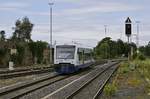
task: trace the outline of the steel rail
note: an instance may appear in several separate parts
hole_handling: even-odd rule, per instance
[[[48,69],[43,69],[29,70],[21,71],[9,73],[0,74],[0,79],[6,79],[15,77],[19,77],[28,75],[37,74],[49,72],[54,70],[51,68]]]
[[[98,74],[98,75],[97,75],[91,79],[90,81],[88,81],[83,85],[76,91],[73,93],[70,96],[66,97],[66,99],[70,99],[73,98],[77,94],[84,88],[89,85],[93,80],[97,79],[100,75],[102,75],[104,72],[108,71],[113,66],[117,64],[113,64],[113,65],[107,67],[108,67]],[[107,77],[110,78],[111,76]],[[106,82],[105,82],[106,85]],[[112,74],[111,74],[112,75]],[[108,80],[108,79],[107,79]],[[95,97],[95,96],[94,96]],[[95,98],[94,99],[95,99]]]
[[[79,93],[82,88],[83,88],[95,79],[106,71],[109,70],[107,69],[117,64],[119,62],[113,62],[111,63],[106,65],[106,64],[99,68],[95,70],[94,70],[91,72],[83,76],[78,79],[75,80],[70,83],[59,89],[54,92],[53,92],[46,96],[41,99],[54,99],[52,98],[57,99],[68,99],[72,98],[75,94]]]
[[[42,67],[29,67],[15,68],[14,70],[10,70],[6,69],[5,70],[1,69],[0,72],[0,74],[9,73],[18,72],[32,70],[37,70],[42,69],[53,68],[49,66],[44,66]]]
[[[27,82],[20,83],[15,85],[2,88],[0,88],[0,99],[2,98],[3,99],[10,99],[15,98],[17,97],[25,94],[38,89],[40,88],[56,82],[66,78],[69,76],[58,76],[58,74],[52,76],[51,75],[43,76],[45,77],[40,77],[39,79],[27,81]]]
[[[113,71],[107,78],[105,81],[96,93],[93,98],[94,99],[98,99],[98,96],[102,93],[103,89],[112,76],[119,67],[118,65]]]

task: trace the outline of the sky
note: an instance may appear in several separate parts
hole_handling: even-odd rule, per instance
[[[48,2],[54,2],[53,9],[53,42],[64,44],[65,43],[70,43],[75,42],[81,45],[93,47],[97,45],[98,41],[99,41],[106,36],[110,37],[114,40],[121,39],[124,41],[127,41],[127,37],[125,35],[124,31],[124,26],[126,18],[130,16],[132,23],[133,36],[132,38],[133,42],[136,42],[135,35],[133,35],[137,33],[137,21],[139,21],[139,27],[140,31],[139,38],[140,45],[147,45],[150,40],[150,13],[149,14],[150,8],[150,0],[0,0],[0,30],[5,30],[8,39],[11,36],[14,30],[11,28],[15,26],[15,22],[17,19],[21,19],[26,16],[27,16],[34,25],[32,33],[32,39],[36,41],[37,40],[41,40],[49,42],[50,29],[49,28],[49,17],[50,15]],[[105,26],[107,27],[106,30],[107,30],[105,35]]]

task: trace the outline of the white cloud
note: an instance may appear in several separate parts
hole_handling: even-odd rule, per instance
[[[50,12],[49,11],[45,12],[41,12],[31,11],[24,11],[26,10],[22,11],[24,10],[20,11],[20,13],[21,13],[32,16],[50,16]],[[61,15],[55,12],[51,13],[54,15],[52,16],[59,16]]]
[[[98,1],[94,1],[96,2],[84,0],[63,0],[58,2],[70,2],[75,3],[76,7],[68,8],[64,9],[60,9],[60,11],[53,12],[53,15],[56,16],[61,16],[72,15],[70,16],[77,15],[83,15],[91,13],[100,13],[115,12],[130,11],[134,11],[138,10],[143,9],[143,7],[138,5],[134,5],[126,4],[117,2],[105,1],[107,2],[101,1],[102,2]],[[44,12],[22,11],[22,13],[29,15],[34,15],[45,16],[49,16],[49,9],[48,11]],[[57,5],[57,4],[53,6],[55,6],[54,9],[57,9]],[[13,4],[17,6],[19,5],[17,4]]]
[[[83,7],[71,9],[65,10],[64,12],[65,16],[67,14],[73,15],[74,14],[84,14],[89,13],[87,14],[92,13],[100,13],[111,12],[115,12],[128,11],[132,11],[142,9],[142,7],[138,6],[128,5],[121,3],[111,3],[105,2],[107,3],[97,3],[96,5],[92,5],[88,6],[88,5]]]
[[[3,11],[9,11],[16,10],[20,8],[24,8],[29,6],[29,4],[21,2],[8,2],[4,3],[1,3],[0,6],[0,10]]]

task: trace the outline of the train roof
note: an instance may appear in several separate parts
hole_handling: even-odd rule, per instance
[[[79,52],[83,52],[84,50],[84,53],[90,53],[94,50],[91,48],[84,47],[74,44],[66,44],[62,45],[58,44],[60,45],[54,45],[56,46],[65,47],[69,47],[73,46],[77,47]]]
[[[63,46],[61,47],[66,46],[75,46],[79,48],[83,48],[86,49],[84,48],[89,49],[94,49],[89,47],[84,47],[80,45],[74,44],[58,44],[54,46]]]

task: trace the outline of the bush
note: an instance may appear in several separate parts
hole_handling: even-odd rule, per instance
[[[119,68],[119,73],[121,74],[128,73],[130,71],[129,64],[130,63],[126,63],[124,62],[122,63],[121,64],[121,68]]]
[[[145,60],[146,58],[143,54],[139,54],[137,58],[140,60]]]
[[[22,64],[23,60],[25,56],[24,57],[25,51],[25,47],[23,45],[19,44],[17,46],[17,55],[16,53],[17,57],[17,62],[20,64]]]
[[[6,52],[7,49],[0,49],[0,57],[1,57],[5,56]]]
[[[37,63],[40,64],[43,62],[43,53],[44,49],[46,49],[48,45],[48,43],[40,41],[36,41],[38,42],[31,42],[27,45],[29,45],[30,52],[31,51],[33,59],[36,57],[37,59]]]
[[[141,73],[142,74],[146,77],[150,78],[150,59],[147,59],[143,61],[135,61],[135,64],[138,65],[138,68]]]
[[[138,54],[136,53],[134,53],[132,57],[133,61],[134,60],[136,59]]]
[[[128,73],[129,72],[129,68],[128,67],[124,67],[122,70],[122,73]]]
[[[107,84],[104,89],[104,94],[108,96],[111,96],[115,94],[117,90],[117,88],[115,84]]]

